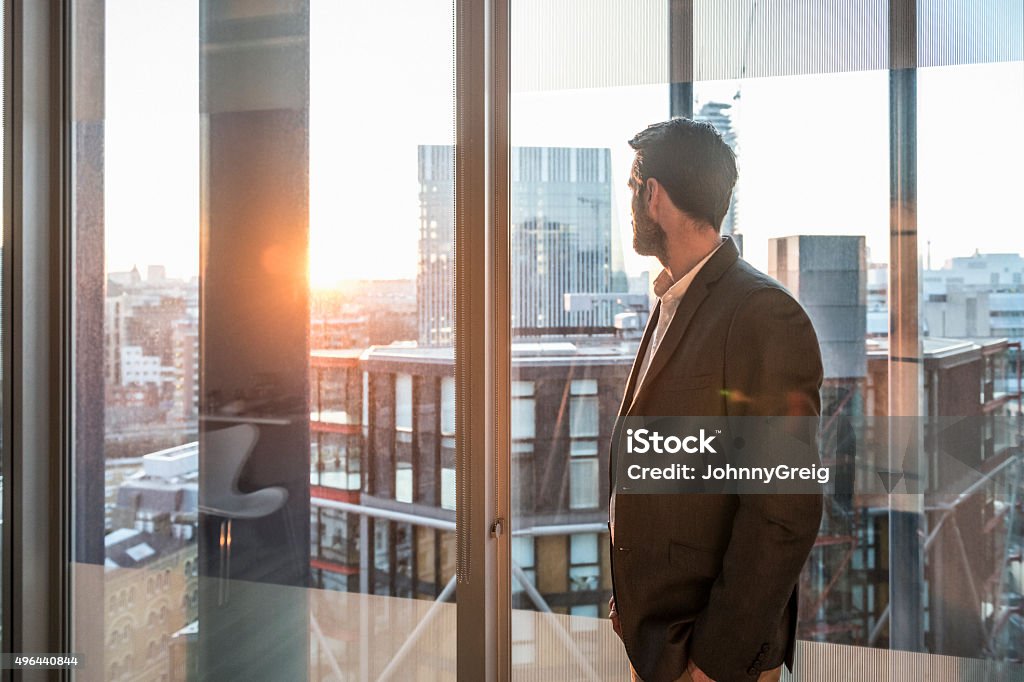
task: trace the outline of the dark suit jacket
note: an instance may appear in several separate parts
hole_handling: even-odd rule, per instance
[[[721,682],[757,679],[758,673],[785,663],[792,670],[799,575],[820,527],[822,495],[718,494],[664,495],[619,494],[614,501],[614,540],[611,557],[614,596],[626,649],[633,667],[645,682],[676,680],[690,657],[706,674]],[[621,416],[690,416],[819,415],[822,368],[818,339],[802,306],[777,282],[741,260],[734,242],[727,240],[698,273],[681,302],[638,391],[637,374],[659,314],[657,306],[647,326],[620,409]],[[809,442],[814,443],[817,419],[807,419],[811,432]]]

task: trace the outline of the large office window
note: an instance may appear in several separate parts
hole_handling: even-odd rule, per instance
[[[800,578],[799,655],[830,661],[886,648],[978,659],[978,667],[1019,657],[1020,625],[1012,610],[1022,591],[1016,564],[1021,524],[1012,509],[1020,450],[1020,311],[1024,298],[1018,191],[1022,137],[1016,119],[1024,115],[1024,40],[1019,3],[894,2],[772,4],[745,2],[546,3],[526,0],[511,2],[510,197],[512,379],[530,377],[538,366],[535,470],[559,482],[526,477],[511,458],[512,527],[536,533],[540,523],[567,534],[569,561],[555,553],[537,552],[537,576],[570,566],[570,591],[591,584],[587,556],[602,566],[592,588],[604,591],[601,610],[567,599],[558,582],[537,582],[544,606],[515,601],[516,608],[598,616],[609,595],[608,556],[590,551],[608,509],[607,462],[601,455],[652,303],[651,283],[663,264],[632,252],[629,138],[650,124],[681,115],[713,124],[736,154],[740,177],[720,231],[734,239],[746,261],[781,282],[805,308],[817,331],[824,363],[819,452],[834,474],[820,532]],[[620,642],[607,630],[598,630],[609,658],[588,656],[583,643],[558,638],[565,674],[581,669],[585,657],[598,677],[620,670]],[[578,630],[572,619],[541,615],[513,619],[513,641],[521,644],[542,622],[569,634]],[[560,502],[545,519],[521,503],[527,487]],[[539,664],[526,660],[513,663],[513,677],[531,678]],[[577,26],[574,41],[558,40],[557,27],[568,21]],[[837,658],[815,643],[854,645]],[[926,671],[929,659],[910,657],[907,664]]]
[[[409,3],[398,13],[389,7],[316,0],[254,2],[109,0],[74,4],[75,125],[73,130],[76,357],[74,645],[106,679],[297,679],[415,677],[454,666],[454,494],[453,283],[454,279],[453,6],[448,2]],[[396,502],[424,504],[398,522],[388,518]],[[372,617],[419,596],[399,620]],[[430,625],[412,631],[437,598]],[[159,604],[141,595],[158,584]],[[396,46],[416,45],[414,61]]]
[[[10,650],[12,608],[45,602],[48,614],[22,628],[39,642],[59,631],[102,679],[454,679],[498,650],[515,679],[625,679],[626,654],[604,617],[610,589],[608,438],[654,299],[650,287],[663,265],[632,253],[629,137],[653,122],[684,115],[714,124],[737,155],[741,175],[722,228],[750,263],[786,286],[815,322],[824,361],[819,451],[832,473],[821,530],[799,579],[797,679],[899,671],[916,679],[995,678],[1024,660],[1021,487],[1024,254],[1020,240],[1024,102],[1024,11],[1016,0],[759,3],[748,0],[543,0],[347,3],[334,0],[84,0],[56,5],[4,2],[5,98],[2,288],[0,531],[0,642]],[[46,556],[10,556],[9,547],[44,547],[65,566],[55,573]],[[55,532],[34,546],[29,533],[39,519]],[[71,518],[51,518],[68,501]]]

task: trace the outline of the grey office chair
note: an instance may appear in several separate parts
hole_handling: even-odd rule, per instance
[[[203,465],[200,486],[199,512],[221,517],[219,537],[220,558],[218,592],[218,604],[223,605],[227,601],[229,592],[232,534],[232,522],[236,519],[252,520],[264,517],[283,509],[288,498],[288,490],[280,486],[269,487],[246,493],[240,492],[237,485],[241,472],[259,437],[258,428],[250,424],[242,424],[218,430],[206,432],[202,436]],[[284,518],[288,540],[292,543],[292,531],[288,519]]]

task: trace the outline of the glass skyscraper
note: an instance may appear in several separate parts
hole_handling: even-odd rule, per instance
[[[619,244],[613,237],[611,214],[610,150],[606,148],[516,147],[511,150],[511,274],[514,299],[511,321],[514,334],[524,335],[611,329],[616,311],[611,300],[596,300],[591,310],[566,310],[565,293],[605,294],[626,290],[626,278],[616,267],[622,261]],[[419,146],[419,166],[421,217],[417,285],[419,341],[425,345],[443,345],[451,343],[453,214],[452,148],[448,146]]]

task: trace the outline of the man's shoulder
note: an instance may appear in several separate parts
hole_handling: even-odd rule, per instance
[[[754,325],[759,327],[775,323],[804,325],[811,326],[809,315],[797,298],[779,281],[757,269],[742,259],[738,260],[722,280],[724,294],[721,309],[731,311],[732,328]]]
[[[777,280],[756,268],[741,258],[739,258],[721,279],[721,292],[736,299],[738,303],[755,292],[773,298],[780,295],[790,299],[795,300],[788,290]]]

